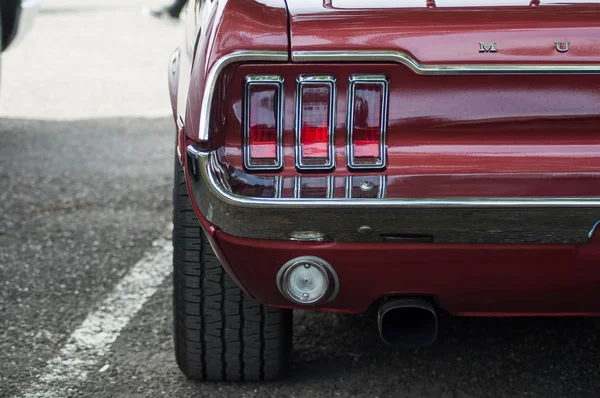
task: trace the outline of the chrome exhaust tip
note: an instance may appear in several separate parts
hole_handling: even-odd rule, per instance
[[[414,349],[433,344],[437,338],[438,330],[438,320],[436,312],[434,308],[428,301],[418,298],[395,298],[386,301],[381,305],[378,311],[378,326],[380,335],[383,341],[390,346],[401,349]]]

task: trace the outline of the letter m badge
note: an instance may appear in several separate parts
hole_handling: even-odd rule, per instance
[[[479,43],[480,47],[479,52],[482,53],[496,53],[497,51],[496,47],[497,43],[495,42],[491,42],[488,46],[485,42],[481,42]]]

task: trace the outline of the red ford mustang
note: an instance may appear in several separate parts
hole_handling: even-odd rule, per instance
[[[376,309],[382,340],[395,347],[417,347],[435,342],[440,312],[461,316],[551,316],[600,315],[600,212],[600,0],[368,0],[191,0],[184,43],[173,55],[170,71],[170,92],[177,129],[174,198],[174,304],[176,355],[180,367],[189,378],[204,380],[266,380],[283,375],[291,350],[293,308],[358,313]]]

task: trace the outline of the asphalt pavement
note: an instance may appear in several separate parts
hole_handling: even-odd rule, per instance
[[[182,27],[151,19],[140,12],[144,6],[161,4],[134,0],[47,0],[30,35],[17,47],[3,55],[0,94],[0,397],[99,397],[225,397],[408,397],[412,398],[519,397],[600,397],[600,321],[589,318],[547,319],[443,319],[441,337],[435,346],[415,351],[393,352],[379,341],[373,316],[298,312],[295,316],[294,352],[290,377],[275,383],[197,383],[186,380],[175,365],[171,328],[171,290],[168,236],[170,223],[174,128],[169,109],[166,81],[169,55],[183,37]]]

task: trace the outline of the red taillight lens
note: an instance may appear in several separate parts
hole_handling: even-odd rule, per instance
[[[322,161],[328,157],[328,151],[329,129],[326,121],[320,126],[314,124],[303,120],[301,131],[302,156],[304,159],[309,158],[318,159]]]
[[[374,84],[362,84],[355,88],[354,118],[353,133],[354,158],[380,158],[381,129],[381,107],[382,93],[381,86]]]
[[[388,84],[385,76],[353,76],[350,81],[349,94],[348,125],[350,149],[348,156],[348,163],[351,168],[380,168],[385,167],[386,158],[385,145],[385,134],[387,119],[387,94]]]
[[[246,86],[245,123],[244,164],[247,169],[254,170],[272,170],[281,168],[282,164],[281,143],[282,124],[283,82],[281,78],[273,76],[247,77]]]
[[[335,93],[335,81],[333,77],[326,76],[322,77],[311,77],[301,76],[298,80],[297,95],[296,156],[296,166],[300,169],[329,169],[334,166],[333,153],[333,144]]]

